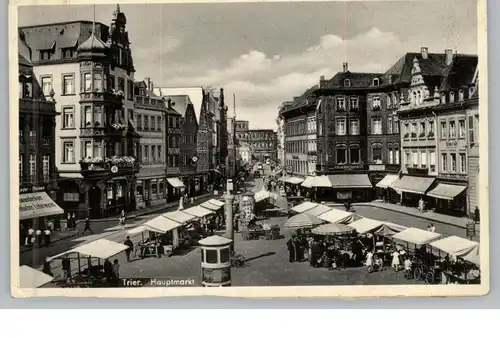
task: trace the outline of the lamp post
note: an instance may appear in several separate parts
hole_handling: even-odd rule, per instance
[[[225,197],[225,207],[226,229],[226,235],[225,237],[233,241],[231,245],[231,246],[234,251],[234,235],[233,212],[233,205],[235,197],[232,195],[231,191],[232,187],[230,187],[228,183],[227,185],[227,189]]]

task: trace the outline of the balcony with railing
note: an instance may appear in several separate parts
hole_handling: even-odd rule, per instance
[[[55,109],[55,103],[53,102],[38,99],[30,98],[20,98],[19,101],[19,110],[22,112],[30,112],[34,111],[47,112],[51,112],[55,114],[56,110]]]
[[[123,174],[124,172],[137,171],[139,170],[140,166],[139,162],[134,157],[130,156],[115,156],[111,158],[100,158],[102,157],[90,158],[84,159],[80,161],[80,165],[82,173],[84,176],[107,173],[114,174]]]
[[[121,137],[125,135],[126,127],[125,125],[118,123],[114,123],[109,126],[102,126],[97,123],[93,125],[89,123],[87,126],[80,128],[80,137],[93,137],[97,136],[102,137],[102,136]]]

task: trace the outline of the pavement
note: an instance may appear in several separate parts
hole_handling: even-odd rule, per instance
[[[59,240],[53,241],[49,247],[33,248],[26,248],[20,252],[20,265],[26,265],[34,267],[38,267],[42,265],[46,258],[68,250],[72,248],[101,238],[105,238],[110,240],[123,242],[126,237],[126,233],[118,223],[117,218],[106,218],[98,220],[92,220],[90,224],[93,234],[87,235],[83,235],[83,223],[76,226],[80,229],[76,232],[68,233],[66,237],[61,237]],[[129,215],[126,225],[127,230],[136,226],[140,225],[157,216],[168,211],[176,210],[178,206],[178,202],[154,208],[141,210]],[[195,205],[201,204],[207,200],[212,199],[214,195],[208,194],[198,197],[195,201]],[[189,203],[186,207],[190,207]]]

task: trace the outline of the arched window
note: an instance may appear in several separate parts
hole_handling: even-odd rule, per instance
[[[350,145],[350,163],[353,164],[359,164],[361,161],[360,150],[360,146],[358,145]]]
[[[378,143],[374,143],[373,145],[372,143],[372,162],[376,164],[382,164],[382,144]]]
[[[342,165],[347,163],[347,146],[344,144],[339,144],[337,145],[336,146],[336,164]]]
[[[412,104],[415,105],[417,104],[417,94],[414,90],[412,93]]]
[[[379,86],[380,84],[380,79],[376,78],[374,78],[373,81],[373,86]]]
[[[423,100],[422,101],[422,96],[421,91],[418,91],[417,94],[417,105],[420,105],[421,104]]]

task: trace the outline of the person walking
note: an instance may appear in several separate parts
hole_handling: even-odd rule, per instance
[[[41,229],[37,229],[35,232],[35,239],[36,247],[40,247],[42,243],[42,233]]]
[[[72,230],[76,230],[77,222],[76,216],[74,212],[71,217],[71,224]]]
[[[85,226],[83,232],[84,235],[88,230],[92,235],[93,233],[93,232],[91,228],[90,227],[90,220],[88,216],[85,219]]]
[[[119,218],[119,223],[122,228],[126,227],[125,226],[125,222],[126,218],[125,212],[126,211],[122,210]]]
[[[46,228],[43,232],[44,239],[44,243],[47,248],[50,245],[51,241],[50,237],[51,235],[51,230],[48,228]]]
[[[129,236],[127,236],[125,241],[124,244],[125,245],[128,247],[125,251],[127,262],[130,262],[130,255],[133,250],[134,245]]]
[[[113,278],[116,283],[117,286],[120,276],[120,267],[118,259],[115,259],[113,262],[112,268],[113,274]]]
[[[292,238],[287,241],[286,245],[289,252],[289,262],[291,263],[295,261],[295,247],[294,243],[295,239],[295,237],[293,234]]]

